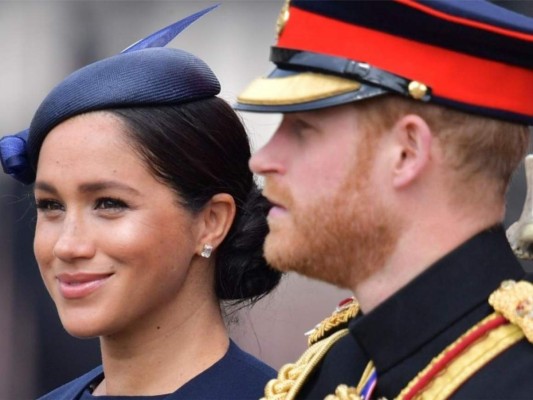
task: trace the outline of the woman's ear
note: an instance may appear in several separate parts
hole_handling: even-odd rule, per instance
[[[197,244],[197,253],[205,257],[210,255],[211,250],[216,249],[226,236],[234,220],[236,212],[236,207],[235,202],[232,196],[226,193],[220,193],[213,196],[201,212],[199,217],[203,225],[199,237],[199,241]]]
[[[416,115],[409,114],[400,118],[393,127],[392,131],[396,147],[394,169],[393,184],[395,188],[401,188],[408,185],[417,179],[428,166],[431,160],[431,151],[433,140],[431,129],[424,119]]]

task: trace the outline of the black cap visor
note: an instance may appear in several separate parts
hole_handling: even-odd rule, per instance
[[[256,79],[239,95],[235,109],[240,111],[270,113],[285,113],[309,111],[348,103],[388,93],[386,90],[373,85],[363,84],[355,80],[317,72],[303,72],[276,68],[266,77]]]

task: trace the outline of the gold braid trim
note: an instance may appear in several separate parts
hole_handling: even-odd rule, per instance
[[[434,400],[447,399],[468,379],[482,368],[490,361],[499,354],[524,337],[522,332],[515,325],[503,325],[490,332],[480,341],[474,344],[460,356],[453,360],[446,368],[441,375],[439,375],[423,390],[416,395],[413,399],[428,400]],[[397,397],[402,400],[402,393]]]
[[[526,281],[521,281],[517,282],[512,280],[506,280],[500,286],[500,288],[493,292],[489,298],[489,304],[497,311],[513,324],[518,326],[524,333],[529,342],[533,343],[533,284]]]
[[[337,308],[333,313],[318,324],[314,329],[307,333],[308,337],[308,346],[312,345],[326,336],[329,331],[341,325],[346,323],[357,315],[360,309],[359,305],[355,298],[351,298],[349,302]]]
[[[356,388],[357,392],[360,393],[362,392],[363,388],[369,380],[375,368],[373,361],[369,361],[360,379],[360,381]]]
[[[450,361],[440,373],[433,378],[431,382],[415,395],[412,399],[421,400],[434,400],[447,399],[467,380],[495,357],[523,338],[524,334],[519,328],[511,324],[506,324],[493,329],[473,343],[457,356]],[[474,326],[431,361],[429,365],[422,371],[401,391],[396,400],[406,399],[406,395],[433,366],[444,358],[448,352],[457,346],[463,339],[467,335],[481,325],[499,315],[495,312]]]
[[[342,384],[338,386],[335,391],[335,394],[331,395],[327,395],[323,400],[362,400],[360,395],[355,388],[349,386]]]
[[[295,364],[290,363],[283,366],[278,373],[278,377],[269,381],[265,388],[265,396],[260,400],[293,400],[307,378],[331,347],[340,339],[348,333],[348,329],[343,329],[314,344],[305,351]]]
[[[357,387],[350,387],[345,384],[338,385],[336,389],[334,394],[327,395],[323,400],[361,400],[362,398],[361,394],[365,385],[366,385],[370,378],[374,370],[374,365],[371,360],[367,365],[361,377]]]

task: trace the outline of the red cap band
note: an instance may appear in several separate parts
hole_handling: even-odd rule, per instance
[[[367,63],[409,79],[416,80],[430,86],[434,96],[473,106],[490,108],[529,116],[533,116],[533,102],[531,96],[533,85],[533,70],[469,55],[403,38],[341,21],[291,7],[289,20],[277,42],[279,47],[309,51],[343,57]]]

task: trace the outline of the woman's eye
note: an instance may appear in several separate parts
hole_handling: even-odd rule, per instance
[[[102,198],[97,200],[95,205],[95,209],[112,210],[122,210],[128,208],[127,204],[123,201],[118,199],[110,198]]]
[[[43,199],[41,199],[36,200],[36,207],[38,211],[45,212],[64,211],[64,206],[59,202],[55,200]]]

